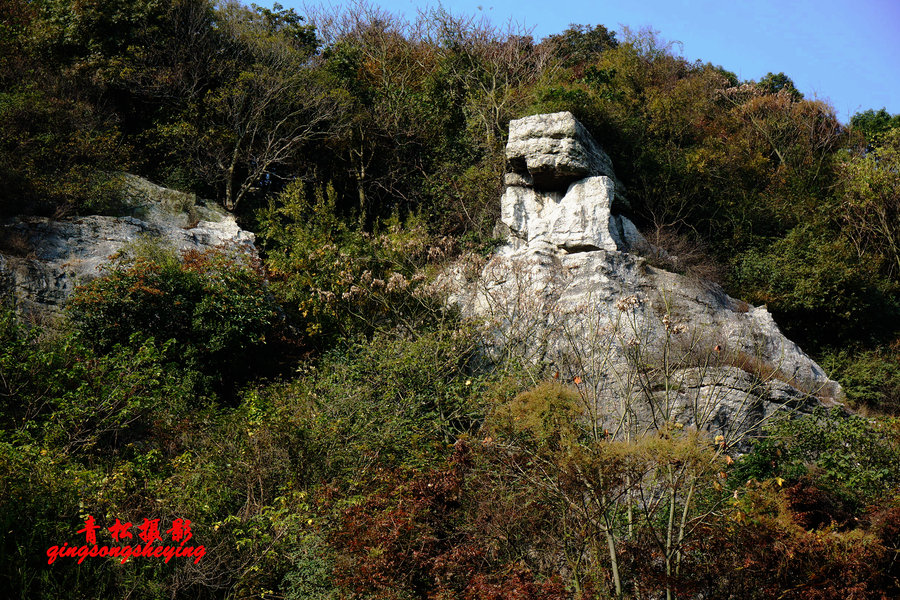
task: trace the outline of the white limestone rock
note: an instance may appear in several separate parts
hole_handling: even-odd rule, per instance
[[[594,176],[579,180],[569,185],[565,193],[538,190],[534,188],[519,186],[507,186],[501,199],[501,220],[508,227],[511,234],[526,242],[545,242],[571,252],[577,252],[601,249],[610,250],[632,250],[648,244],[627,217],[612,214],[615,183],[611,178],[604,176]]]
[[[822,403],[830,405],[843,399],[841,388],[793,342],[782,334],[765,307],[754,307],[728,296],[718,286],[652,267],[645,259],[629,253],[605,249],[573,253],[542,240],[501,247],[475,277],[463,278],[455,268],[447,273],[450,301],[466,316],[481,324],[486,342],[484,353],[490,359],[510,358],[541,371],[562,373],[562,380],[572,383],[576,377],[598,403],[598,412],[606,429],[614,430],[630,419],[631,425],[648,432],[668,421],[699,428],[714,436],[723,434],[736,449],[747,450],[748,437],[758,433],[765,421],[778,411],[808,411]],[[665,405],[666,415],[655,414]]]
[[[670,422],[725,437],[735,448],[746,449],[748,441],[775,412],[807,411],[820,404],[841,402],[843,391],[810,357],[781,333],[768,310],[731,298],[719,286],[655,268],[638,254],[652,248],[629,219],[615,212],[616,180],[597,171],[608,167],[593,158],[592,139],[569,113],[557,113],[512,121],[510,128],[509,160],[523,160],[535,185],[510,184],[519,180],[510,177],[501,201],[501,219],[508,241],[476,272],[462,263],[449,268],[442,281],[450,291],[449,301],[483,327],[486,357],[510,359],[573,383],[596,404],[597,417],[609,431],[651,432]]]
[[[529,181],[528,185],[547,191],[564,191],[572,182],[592,176],[607,176],[616,184],[615,201],[623,207],[627,206],[624,188],[616,178],[611,160],[583,125],[569,112],[534,115],[510,121],[510,125],[506,156],[512,172]],[[507,180],[507,184],[522,185],[521,183],[514,183]]]
[[[572,183],[564,194],[557,192],[542,192],[532,188],[508,185],[501,199],[501,219],[510,229],[513,234],[527,242],[538,241],[546,242],[571,251],[602,249],[614,250],[625,247],[618,222],[611,218],[611,205],[615,187],[611,178],[603,176],[586,178]]]
[[[109,258],[128,244],[146,236],[157,239],[177,250],[201,250],[221,245],[238,245],[255,254],[254,235],[240,228],[232,215],[215,205],[198,202],[193,196],[158,186],[135,176],[123,175],[125,200],[130,214],[122,216],[105,216],[95,215],[57,219],[41,217],[22,217],[0,222],[0,299],[13,306],[22,314],[38,320],[53,320],[59,316],[66,300],[77,286],[99,276],[103,265],[109,262]]]
[[[586,130],[569,111],[549,114],[535,115],[511,121],[506,155],[511,164],[525,166],[539,187],[550,187],[556,182],[562,182],[563,187],[572,181],[592,175],[614,176],[611,162]]]

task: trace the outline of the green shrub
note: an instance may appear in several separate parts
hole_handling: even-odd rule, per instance
[[[428,464],[460,435],[477,429],[484,408],[480,396],[486,380],[470,373],[474,338],[462,332],[447,331],[423,335],[411,340],[379,335],[370,342],[362,342],[345,351],[332,351],[314,365],[306,365],[298,378],[286,384],[274,384],[254,394],[255,418],[265,425],[289,455],[297,459],[293,472],[301,482],[328,481],[361,482],[367,477],[365,469],[370,466],[392,467]]]
[[[120,202],[119,185],[104,173],[127,168],[127,152],[123,152],[121,135],[114,127],[99,123],[99,118],[90,104],[53,98],[32,88],[13,92],[0,92],[0,216],[19,214],[105,213],[114,210]]]
[[[397,215],[382,224],[382,229],[373,234],[352,227],[336,213],[333,190],[327,190],[310,198],[300,181],[288,187],[270,207],[260,215],[262,243],[268,254],[266,264],[272,283],[272,290],[302,329],[308,344],[321,348],[329,347],[343,340],[353,339],[398,327],[411,334],[419,328],[432,326],[443,320],[444,312],[438,299],[427,291],[426,264],[445,256],[449,250],[449,239],[432,240],[422,222],[412,218],[402,223]]]
[[[112,575],[102,562],[87,560],[76,569],[48,569],[46,552],[49,547],[67,542],[71,544],[77,543],[77,530],[84,522],[81,516],[91,509],[90,495],[97,491],[98,475],[68,461],[63,453],[43,448],[38,444],[17,445],[0,441],[0,520],[0,548],[6,559],[0,563],[0,582],[7,597],[81,597],[115,595]]]
[[[861,260],[844,239],[832,237],[833,233],[813,225],[800,225],[786,236],[763,248],[749,251],[734,259],[734,280],[740,296],[753,303],[766,304],[788,336],[810,349],[846,343],[851,340],[877,340],[893,334],[900,322],[900,309],[894,291],[897,285],[879,276],[865,260]]]
[[[103,276],[78,289],[67,306],[72,322],[87,340],[100,350],[106,351],[118,344],[129,345],[134,334],[163,342],[174,340],[168,347],[171,356],[186,366],[205,374],[219,376],[232,381],[246,375],[262,358],[259,351],[271,335],[277,319],[276,306],[267,289],[264,277],[250,256],[237,247],[185,252],[180,258],[160,248],[144,245],[129,253],[123,253],[107,268]]]
[[[873,409],[878,412],[893,415],[900,415],[900,357],[890,350],[880,349],[853,353],[847,350],[838,350],[825,355],[820,363],[833,378],[840,382],[852,407]]]
[[[509,401],[497,407],[492,417],[497,424],[498,430],[514,437],[522,437],[527,444],[533,444],[542,449],[559,450],[561,446],[565,449],[579,441],[586,433],[586,428],[584,411],[580,403],[580,396],[575,390],[555,382],[545,382],[532,389],[519,394]]]
[[[188,398],[195,407],[201,404],[191,391],[192,383],[180,367],[167,360],[168,346],[134,336],[128,340],[128,346],[116,345],[106,353],[98,353],[85,345],[78,335],[67,333],[41,339],[37,330],[27,330],[17,325],[14,316],[8,313],[0,316],[0,424],[7,439],[25,443],[44,443],[67,452],[93,453],[98,456],[118,451],[135,442],[163,445],[172,438],[169,433],[188,413]]]
[[[858,508],[889,497],[900,484],[900,439],[896,421],[874,421],[855,415],[846,415],[841,409],[818,409],[814,414],[773,424],[763,442],[759,442],[750,454],[742,458],[732,481],[739,485],[752,478],[763,479],[778,477],[794,483],[807,474],[818,485]]]
[[[20,326],[11,312],[0,314],[0,481],[0,548],[8,558],[0,569],[0,584],[9,594],[24,597],[88,596],[121,596],[122,582],[141,578],[156,581],[159,574],[131,565],[111,571],[103,562],[89,561],[75,569],[48,570],[44,553],[49,546],[77,541],[76,531],[87,514],[125,516],[142,511],[154,500],[146,498],[146,488],[169,470],[166,458],[183,450],[197,421],[194,414],[203,413],[204,398],[198,397],[182,369],[165,358],[167,347],[134,336],[127,347],[118,344],[105,353],[98,353],[72,332],[45,333]],[[159,586],[155,583],[144,586],[147,598]]]

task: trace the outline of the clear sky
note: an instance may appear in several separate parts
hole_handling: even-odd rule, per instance
[[[759,79],[768,72],[785,72],[805,96],[830,100],[843,122],[857,111],[885,107],[892,113],[900,113],[900,0],[500,0],[454,0],[441,3],[455,13],[487,15],[495,24],[502,25],[509,21],[526,26],[536,38],[563,31],[569,24],[602,25],[619,32],[623,24],[636,30],[649,25],[664,39],[682,43],[675,51],[690,60],[699,59],[717,64],[736,73],[740,79]],[[418,9],[439,3],[408,0],[373,0],[373,4],[393,13],[414,17]],[[281,0],[281,4],[303,11],[302,1]],[[331,1],[331,7],[342,6],[340,1]]]

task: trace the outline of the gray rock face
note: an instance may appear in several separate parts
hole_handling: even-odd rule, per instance
[[[550,114],[535,115],[511,121],[506,154],[510,170],[504,177],[506,188],[501,200],[501,220],[513,237],[512,244],[546,242],[570,252],[580,252],[600,249],[634,251],[648,244],[625,216],[612,214],[617,208],[626,207],[622,186],[617,180],[610,160],[590,134],[568,111]]]
[[[99,276],[101,267],[109,261],[109,257],[143,236],[155,238],[178,250],[201,250],[224,244],[238,244],[255,253],[253,234],[240,228],[232,216],[216,206],[199,203],[190,195],[160,187],[134,176],[123,175],[125,199],[131,215],[117,217],[96,215],[61,219],[37,218],[16,218],[0,223],[0,298],[12,305],[23,315],[40,320],[52,320],[58,316],[67,299],[77,286]]]
[[[577,252],[601,249],[610,250],[629,250],[646,243],[631,222],[623,216],[612,214],[615,183],[611,178],[604,176],[592,176],[573,182],[565,192],[547,191],[516,185],[508,185],[501,199],[501,220],[516,238],[527,243],[545,242],[571,252]]]
[[[612,163],[583,126],[570,112],[535,115],[511,121],[506,156],[515,173],[529,173],[535,185],[543,189],[565,189],[569,183],[588,176],[601,175],[614,178]]]
[[[731,447],[746,447],[747,439],[777,412],[810,409],[821,402],[831,403],[842,398],[841,389],[797,345],[782,335],[768,311],[729,297],[718,286],[655,268],[634,252],[647,243],[629,220],[614,213],[615,180],[606,175],[591,175],[569,183],[566,191],[542,188],[537,176],[532,187],[511,176],[501,202],[502,221],[508,232],[508,242],[483,264],[459,263],[449,270],[444,280],[450,291],[450,299],[465,315],[479,321],[484,329],[486,354],[494,359],[526,365],[539,376],[555,376],[576,386],[597,412],[594,416],[610,433],[636,435],[670,426],[693,427],[722,437]],[[540,115],[512,122],[509,155],[538,156],[559,131],[578,131],[582,148],[597,147],[582,128],[571,126],[570,116]],[[540,170],[562,163],[564,179],[576,170],[567,157],[559,161],[533,159]],[[603,164],[603,158],[578,156],[580,164]],[[524,139],[541,140],[530,150]],[[540,123],[550,123],[546,133],[539,128]]]

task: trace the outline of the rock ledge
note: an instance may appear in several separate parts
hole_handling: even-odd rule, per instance
[[[40,321],[52,321],[58,318],[67,299],[78,285],[97,277],[101,266],[109,261],[110,257],[127,245],[145,236],[155,238],[178,250],[202,250],[221,245],[236,244],[255,254],[254,235],[240,228],[231,215],[215,205],[197,201],[194,196],[158,186],[137,176],[122,174],[123,198],[128,213],[121,216],[105,216],[95,215],[56,219],[40,217],[18,217],[0,223],[0,297],[27,318]]]

